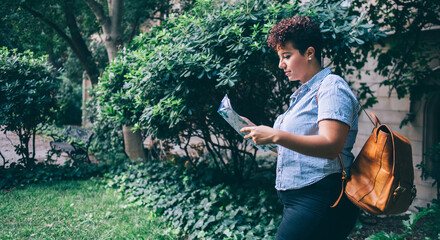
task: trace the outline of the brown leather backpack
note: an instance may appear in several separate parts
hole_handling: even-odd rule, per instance
[[[381,123],[377,117],[372,113],[370,113],[374,121],[370,119],[375,126],[370,136],[350,168],[351,176],[348,180],[344,169],[343,171],[343,185],[346,179],[345,192],[346,196],[356,205],[363,210],[371,214],[376,215],[398,214],[407,211],[413,200],[416,194],[416,190],[413,184],[414,178],[414,174],[411,145],[408,139],[394,132],[386,125]],[[343,170],[344,168],[340,155],[339,157]],[[339,200],[332,207],[337,205]]]

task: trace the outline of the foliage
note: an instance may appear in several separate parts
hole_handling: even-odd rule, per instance
[[[193,169],[174,166],[169,162],[165,163],[153,159],[147,164],[127,165],[107,175],[107,185],[123,195],[132,205],[145,206],[171,224],[172,228],[187,239],[269,239],[274,237],[280,220],[282,207],[279,203],[273,185],[268,183],[275,179],[271,174],[271,180],[260,175],[256,176],[252,180],[241,185],[226,185],[227,178],[216,170],[205,168],[201,171],[193,171]]]
[[[12,1],[6,0],[0,2],[0,31],[2,42],[0,42],[0,46],[5,46],[11,49],[18,49],[18,51],[23,52],[27,50],[34,52],[36,56],[48,55],[48,59],[56,67],[60,66],[61,57],[67,48],[67,43],[48,26],[35,21],[35,18],[25,10],[18,7],[20,1]],[[57,14],[60,14],[60,10],[54,7],[50,7],[52,2],[47,1],[43,2],[39,2],[41,8],[46,10],[46,14],[50,18]],[[58,19],[59,22],[62,19]]]
[[[377,52],[373,52],[373,56],[377,58],[377,66],[375,71],[386,79],[380,84],[386,86],[397,93],[398,98],[402,98],[408,95],[411,100],[419,100],[424,96],[429,96],[440,91],[440,85],[438,81],[439,73],[435,63],[440,60],[438,35],[431,27],[440,25],[440,2],[436,0],[417,0],[413,1],[401,0],[381,0],[371,1],[367,3],[361,0],[354,0],[351,4],[355,7],[363,7],[367,12],[368,19],[374,24],[386,30],[390,36],[386,42],[387,47]]]
[[[49,0],[42,2],[38,0],[24,0],[20,1],[10,0],[0,1],[0,36],[6,36],[0,41],[1,46],[7,46],[11,48],[17,48],[21,51],[30,49],[40,56],[47,54],[51,63],[58,68],[63,66],[67,56],[74,53],[81,67],[91,76],[93,83],[97,78],[99,73],[100,65],[109,63],[107,58],[102,59],[99,52],[93,50],[88,41],[93,35],[102,34],[100,23],[89,6],[90,2],[100,5],[103,15],[112,15],[108,10],[110,1],[98,0],[94,1],[81,1],[69,0],[63,1]],[[146,26],[142,24],[150,20],[162,20],[172,13],[179,13],[177,5],[185,9],[191,6],[193,0],[181,0],[177,1],[165,0],[146,0],[142,1],[134,0],[124,0],[122,6],[123,12],[122,21],[119,27],[122,34],[119,43],[127,43]],[[103,46],[105,41],[101,40],[99,44]],[[70,47],[71,51],[66,50]]]
[[[31,152],[29,148],[29,140],[35,141],[35,132],[38,124],[47,121],[53,116],[56,105],[56,94],[59,84],[59,79],[55,77],[53,70],[47,63],[44,57],[38,58],[34,58],[32,53],[28,51],[23,53],[19,53],[15,50],[9,50],[6,48],[0,48],[0,129],[4,134],[7,131],[12,131],[19,137],[20,143],[14,147],[17,154],[21,157],[20,161],[26,166],[30,167],[34,164],[35,148]]]
[[[421,177],[425,179],[431,176],[434,180],[432,184],[437,186],[437,199],[440,200],[440,188],[439,184],[440,180],[440,142],[428,149],[425,155],[427,159],[426,159],[416,166],[417,168],[422,170],[422,175]],[[426,165],[429,164],[429,167]]]
[[[66,58],[67,49],[70,47],[80,61],[81,66],[88,72],[92,79],[96,79],[99,73],[97,65],[95,61],[95,57],[88,47],[86,41],[93,34],[99,32],[99,25],[95,19],[95,17],[88,7],[85,1],[57,1],[49,0],[44,2],[33,0],[14,1],[10,0],[2,1],[1,6],[5,13],[2,18],[6,25],[10,26],[11,37],[18,46],[37,51],[41,54],[47,53],[52,64],[58,68],[62,66]]]
[[[16,188],[5,191],[0,189],[0,220],[1,224],[0,231],[0,239],[74,239],[78,240],[95,239],[144,239],[169,240],[176,239],[168,224],[163,223],[160,218],[153,214],[147,209],[140,207],[128,206],[115,191],[109,191],[102,186],[99,181],[94,179],[86,181],[67,181],[35,184]]]
[[[138,69],[142,63],[135,60],[139,59],[131,59],[129,55],[127,58],[116,58],[106,69],[106,70],[101,77],[99,85],[93,89],[93,94],[99,97],[99,102],[96,103],[101,104],[99,113],[106,112],[106,117],[119,124],[129,125],[141,116],[142,112],[141,109],[136,108],[136,102],[130,100],[135,96],[136,92],[132,85],[134,84],[125,79],[125,75],[130,74],[130,70]],[[97,101],[96,99],[91,101]]]
[[[103,164],[84,164],[77,166],[70,166],[69,164],[63,165],[58,165],[43,163],[37,163],[31,168],[27,168],[22,165],[14,163],[11,163],[9,167],[5,168],[0,168],[0,189],[8,189],[15,186],[24,185],[42,182],[54,182],[64,180],[83,180],[91,178],[91,177],[100,176],[109,171],[111,165]]]
[[[372,45],[371,42],[382,36],[378,28],[368,23],[356,13],[349,11],[338,3],[328,3],[321,1],[313,1],[303,4],[284,4],[274,1],[249,0],[230,3],[219,1],[198,1],[192,10],[178,17],[171,18],[163,24],[153,29],[150,34],[141,35],[134,40],[129,50],[125,50],[108,68],[103,75],[97,88],[97,94],[101,117],[109,117],[144,130],[162,139],[170,139],[186,151],[191,147],[190,140],[193,136],[201,138],[209,153],[209,160],[224,172],[239,178],[247,178],[253,169],[257,168],[256,151],[250,144],[242,139],[216,112],[223,95],[228,94],[236,111],[258,124],[272,125],[277,115],[283,112],[289,101],[289,96],[298,83],[290,83],[277,65],[278,61],[276,54],[271,51],[265,43],[268,32],[274,24],[283,18],[295,15],[307,15],[320,22],[326,42],[324,56],[330,59],[337,73],[351,73],[365,64],[365,52],[351,50],[362,45]],[[196,166],[201,160],[187,157]]]
[[[123,36],[123,42],[127,43],[131,42],[132,38],[137,35],[141,32],[139,26],[144,23],[148,20],[156,20],[163,21],[171,15],[176,14],[180,14],[185,11],[191,8],[195,1],[193,0],[180,0],[176,1],[172,0],[146,0],[142,1],[134,0],[124,0],[124,10],[128,10],[123,17],[123,29],[125,29]]]
[[[419,212],[412,212],[407,220],[401,221],[406,228],[402,234],[398,234],[391,232],[390,233],[382,232],[371,235],[365,240],[379,240],[390,239],[394,240],[415,239],[411,236],[416,228],[421,228],[427,234],[425,239],[439,239],[440,235],[440,206],[437,200],[432,201],[432,205],[427,208],[421,208]],[[426,220],[422,223],[419,223],[423,220]]]

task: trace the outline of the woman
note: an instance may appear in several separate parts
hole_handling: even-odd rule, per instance
[[[293,17],[281,21],[271,30],[268,39],[268,45],[278,53],[279,59],[279,68],[283,69],[290,82],[300,80],[301,85],[291,96],[291,101],[288,110],[277,118],[273,128],[266,126],[250,126],[240,130],[247,133],[246,138],[251,138],[257,144],[262,145],[272,143],[277,144],[277,152],[276,187],[280,199],[284,206],[282,221],[278,229],[276,239],[345,239],[353,228],[358,214],[358,209],[344,196],[335,209],[330,207],[337,199],[341,191],[341,167],[338,157],[339,153],[347,171],[355,157],[351,152],[356,136],[358,118],[357,111],[358,102],[346,82],[340,77],[331,73],[328,68],[322,69],[321,64],[322,37],[319,26],[308,17]]]

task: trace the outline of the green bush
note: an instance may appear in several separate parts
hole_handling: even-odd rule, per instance
[[[20,138],[20,143],[14,147],[17,154],[21,157],[20,162],[27,167],[29,167],[35,164],[35,144],[33,144],[34,148],[31,152],[29,148],[29,140],[35,141],[35,132],[38,124],[49,121],[56,110],[56,95],[59,85],[59,80],[56,76],[56,72],[48,65],[45,58],[35,58],[31,52],[18,53],[16,50],[9,50],[6,48],[0,48],[0,130],[4,132],[9,131],[14,132]]]
[[[107,115],[103,115],[99,108],[97,104],[97,98],[93,97],[94,93],[92,90],[92,96],[89,100],[86,105],[86,112],[91,113],[87,116],[89,120],[92,124],[92,128],[94,135],[90,144],[89,151],[94,153],[95,157],[100,160],[111,162],[117,164],[121,158],[121,156],[125,156],[123,135],[122,130],[122,126],[118,121],[111,117]]]
[[[229,3],[221,1],[199,1],[192,10],[178,17],[172,18],[160,26],[153,29],[151,33],[137,37],[130,48],[124,51],[107,69],[96,88],[97,103],[101,117],[114,119],[119,122],[139,128],[162,139],[169,139],[188,152],[191,136],[203,139],[211,163],[226,173],[240,179],[249,177],[254,169],[259,165],[256,159],[256,150],[248,142],[243,140],[216,112],[223,95],[228,94],[236,111],[258,124],[272,125],[277,115],[283,112],[289,101],[289,97],[298,83],[290,83],[278,66],[277,56],[265,43],[268,32],[277,21],[290,16],[299,15],[310,16],[320,22],[326,42],[324,56],[330,59],[337,73],[351,73],[364,65],[368,51],[372,45],[372,41],[383,35],[376,27],[364,21],[358,12],[341,7],[339,3],[328,3],[321,1],[313,1],[303,4],[283,4],[277,1],[248,0]],[[192,161],[194,166],[200,165],[201,159],[193,159],[187,156],[187,161]],[[361,50],[353,50],[361,46]]]
[[[277,227],[281,219],[282,206],[279,202],[272,183],[274,179],[273,174],[268,178],[261,175],[254,175],[251,181],[244,182],[240,185],[226,185],[227,178],[215,169],[205,168],[201,171],[194,171],[190,168],[186,169],[174,166],[170,163],[154,160],[146,164],[126,165],[106,175],[107,186],[116,189],[130,204],[148,207],[171,225],[173,229],[186,239],[273,239],[276,233]]]
[[[13,163],[7,168],[0,168],[0,189],[8,189],[15,186],[24,185],[42,182],[52,182],[64,180],[84,180],[89,178],[102,176],[111,169],[112,166],[104,163],[100,164],[84,164],[74,167],[67,164],[63,166],[43,163],[37,163],[31,168],[27,168],[22,165]]]

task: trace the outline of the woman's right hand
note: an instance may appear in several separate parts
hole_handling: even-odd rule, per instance
[[[240,117],[249,124],[249,128],[250,127],[256,126],[256,124],[255,124],[248,119],[248,118],[241,116]],[[277,153],[277,148],[273,148],[272,150],[271,148],[271,151]]]

